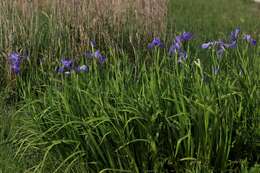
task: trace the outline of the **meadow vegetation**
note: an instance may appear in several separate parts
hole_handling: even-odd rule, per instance
[[[260,25],[259,19],[260,9],[253,3],[243,0],[217,0],[213,1],[203,0],[153,0],[149,1],[141,0],[132,1],[124,0],[92,0],[50,1],[1,0],[0,5],[0,156],[0,173],[34,172],[39,173],[71,173],[103,173],[124,172],[135,173],[192,172],[196,173],[225,172],[259,173],[260,169],[260,51],[259,43]]]

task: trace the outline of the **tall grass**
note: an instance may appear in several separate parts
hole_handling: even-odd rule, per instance
[[[241,39],[236,49],[227,50],[222,58],[216,56],[214,50],[204,51],[198,48],[203,41],[221,37],[226,41],[231,28],[240,24],[241,18],[248,20],[240,27],[245,31],[250,31],[257,39],[258,33],[246,28],[251,25],[255,27],[259,25],[253,18],[249,20],[247,13],[240,13],[238,17],[231,17],[229,12],[222,14],[228,18],[223,21],[224,28],[220,31],[222,18],[216,12],[202,11],[203,5],[207,10],[213,3],[220,12],[224,12],[226,6],[236,5],[232,9],[240,9],[243,3],[237,0],[232,3],[222,0],[215,1],[209,4],[206,0],[201,0],[196,3],[187,0],[170,2],[168,23],[161,22],[157,25],[157,13],[152,10],[158,10],[163,19],[166,6],[155,8],[157,1],[135,1],[143,5],[129,4],[139,8],[137,13],[130,8],[121,7],[130,5],[125,1],[100,1],[93,3],[86,1],[34,1],[30,3],[2,0],[0,4],[0,26],[1,82],[3,90],[1,100],[1,121],[0,132],[1,146],[9,146],[10,152],[24,164],[16,170],[31,172],[164,172],[259,172],[259,139],[260,91],[259,46],[253,47]],[[188,54],[188,60],[178,64],[178,56],[169,57],[167,47],[177,33],[189,29],[195,33],[194,40],[183,45]],[[65,75],[54,72],[62,56],[70,57],[78,64],[88,64],[90,68],[88,73]],[[29,60],[23,61],[21,73],[17,76],[10,71],[7,57],[12,50],[29,56]],[[147,44],[153,36],[149,32],[169,31],[161,34],[166,38],[166,48],[147,50]],[[83,53],[99,49],[109,58],[103,65],[92,59],[85,58]],[[197,12],[206,16],[191,18],[189,10],[197,4]],[[118,21],[123,9],[129,9],[126,15],[135,14],[130,17],[120,18],[123,22]],[[90,39],[95,39],[97,43],[95,48],[89,44]],[[213,69],[217,67],[221,68],[217,74]],[[90,16],[100,12],[96,19]],[[138,30],[140,22],[144,28]],[[179,11],[174,11],[177,7],[181,7]],[[8,172],[9,168],[5,167],[4,171]],[[209,18],[207,22],[200,21]],[[199,20],[201,25],[195,25]],[[216,6],[220,2],[224,4]],[[132,24],[126,27],[126,23]],[[0,159],[5,157],[0,155]]]
[[[34,168],[34,172],[44,172],[50,162],[57,172],[77,170],[79,172],[86,170],[90,172],[122,171],[129,172],[162,172],[169,171],[188,172],[209,172],[214,170],[218,172],[229,169],[238,169],[235,165],[237,160],[246,159],[252,163],[256,162],[259,158],[257,154],[257,134],[259,130],[259,123],[257,119],[259,114],[259,79],[257,74],[259,70],[255,56],[248,56],[249,52],[243,53],[240,48],[224,57],[222,62],[214,62],[217,57],[211,57],[209,64],[218,63],[222,71],[216,75],[208,67],[192,56],[189,61],[183,64],[176,64],[177,59],[170,59],[158,50],[143,59],[136,55],[137,63],[132,65],[126,55],[116,56],[111,55],[109,63],[102,67],[92,68],[89,74],[73,75],[69,77],[54,75],[49,76],[50,80],[45,85],[43,91],[38,90],[39,97],[25,91],[23,108],[16,113],[27,118],[15,138],[20,147],[17,152],[23,154],[29,152],[39,153],[43,152],[41,161]],[[239,74],[242,67],[243,75]],[[24,90],[29,87],[27,82]],[[98,65],[93,62],[92,67]]]
[[[125,29],[131,28],[136,29],[140,32],[143,30],[153,32],[158,32],[162,31],[165,27],[165,21],[167,13],[167,0],[159,0],[157,1],[153,0],[149,1],[143,0],[105,0],[107,1],[99,0],[88,0],[84,1],[76,0],[51,0],[53,1],[47,0],[42,1],[40,0],[34,0],[29,2],[22,0],[19,1],[15,0],[17,9],[21,11],[24,17],[31,17],[31,11],[43,11],[50,15],[52,15],[59,18],[59,22],[63,21],[64,22],[80,32],[80,34],[84,34],[87,32],[105,32],[109,38],[111,34],[106,32],[110,31],[115,32],[121,32]],[[128,25],[127,28],[123,25]]]

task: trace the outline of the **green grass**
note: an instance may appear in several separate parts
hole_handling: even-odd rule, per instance
[[[19,172],[94,172],[134,172],[138,173],[159,172],[232,172],[255,173],[259,172],[260,152],[260,71],[259,46],[250,46],[240,39],[237,49],[227,50],[222,58],[218,58],[214,51],[198,49],[202,42],[221,39],[228,40],[229,33],[239,25],[243,32],[249,33],[259,40],[259,25],[257,8],[251,2],[236,0],[232,1],[218,0],[211,2],[204,0],[176,0],[170,3],[168,32],[161,35],[169,42],[181,31],[192,31],[195,35],[195,39],[185,45],[189,56],[187,60],[181,64],[177,63],[177,57],[168,57],[168,50],[158,48],[148,51],[146,47],[149,39],[131,37],[138,42],[130,43],[128,34],[123,34],[113,40],[97,37],[97,45],[108,58],[107,62],[101,65],[94,60],[87,60],[80,56],[90,46],[79,47],[75,33],[66,25],[50,14],[37,13],[26,23],[20,20],[19,15],[1,7],[5,18],[0,18],[0,41],[1,61],[0,70],[2,75],[0,79],[1,84],[0,113],[0,152],[0,173]],[[73,56],[76,63],[87,63],[91,70],[86,74],[72,74],[68,76],[55,73],[54,71],[62,56]],[[8,68],[4,59],[11,50],[30,51],[30,60],[22,63],[22,73],[16,77],[6,73]],[[219,74],[213,74],[211,69],[220,66]],[[116,43],[120,39],[123,44]]]
[[[237,26],[241,27],[241,29],[251,32],[259,32],[259,23],[256,16],[259,16],[259,6],[254,3],[249,3],[252,1],[240,0],[236,0],[228,2],[224,0],[216,0],[210,2],[206,0],[193,1],[187,0],[179,1],[181,0],[177,0],[172,2],[172,13],[173,17],[168,20],[174,21],[173,22],[177,31],[182,30],[190,30],[201,35],[199,36],[207,39],[211,39],[232,29]]]

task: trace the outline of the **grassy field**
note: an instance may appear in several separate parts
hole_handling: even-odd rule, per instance
[[[248,0],[179,0],[169,1],[168,10],[163,12],[162,19],[167,15],[163,22],[155,19],[161,11],[153,12],[154,16],[147,15],[154,23],[139,18],[126,18],[119,26],[118,19],[104,16],[95,20],[85,16],[91,15],[91,9],[57,8],[40,8],[30,5],[25,10],[7,0],[3,0],[0,4],[0,153],[0,173],[34,172],[39,173],[71,173],[111,173],[115,172],[144,173],[152,172],[156,173],[189,172],[196,173],[225,172],[260,173],[260,49],[259,45],[260,23],[260,7]]]

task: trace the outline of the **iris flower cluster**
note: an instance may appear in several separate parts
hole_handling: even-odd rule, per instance
[[[85,65],[86,64],[79,66],[75,66],[73,60],[72,60],[68,58],[63,58],[61,61],[62,66],[57,68],[56,72],[57,71],[59,73],[63,73],[68,75],[71,74],[72,71],[74,71],[78,73],[84,72],[88,72],[89,70],[89,66]],[[94,58],[98,59],[100,64],[104,64],[107,59],[105,55],[104,57],[99,50],[97,50],[92,53],[93,52],[88,52],[84,53],[84,57],[90,58]],[[96,45],[96,42],[92,40],[91,39],[90,44],[93,50],[94,49]]]
[[[107,60],[106,56],[103,56],[98,49],[97,51],[96,51],[92,54],[92,58],[93,57],[99,60],[99,63],[102,64]]]
[[[153,49],[151,48],[158,47],[163,48],[164,46],[164,45],[160,39],[161,38],[155,37],[157,38],[154,38],[152,42],[148,44],[148,49]]]
[[[180,35],[177,35],[175,38],[175,39],[172,44],[169,50],[169,55],[172,56],[177,54],[179,59],[178,58],[178,62],[182,62],[182,61],[187,59],[187,54],[185,50],[183,48],[183,43],[188,41],[192,39],[193,37],[193,35],[189,32],[184,32]]]
[[[212,47],[216,49],[216,52],[218,57],[222,57],[223,54],[226,49],[231,48],[235,48],[237,47],[237,43],[239,38],[240,30],[241,29],[237,28],[235,30],[231,32],[230,37],[230,39],[228,43],[224,43],[222,40],[216,41],[206,42],[208,43],[203,43],[201,46],[202,49],[208,49],[212,48]],[[249,35],[244,35],[243,39],[250,43],[251,45],[255,46],[256,44],[256,40],[255,40]]]
[[[252,45],[255,46],[257,42],[255,42],[257,41],[250,36],[252,35],[245,34],[243,38],[245,40]]]
[[[72,74],[70,73],[74,71],[78,73],[84,72],[88,72],[89,71],[89,67],[87,65],[75,66],[74,67],[74,63],[73,60],[67,58],[63,58],[61,61],[62,66],[57,68],[56,72],[57,71],[59,73],[63,73],[67,75]]]
[[[98,50],[96,50],[96,51],[92,53],[93,52],[87,52],[83,55],[87,58],[91,58],[90,59],[94,58],[98,60],[100,64],[104,64],[107,59],[107,57],[101,54],[102,53]]]
[[[98,60],[100,64],[104,64],[107,59],[107,57],[101,54],[100,50],[98,50],[94,51],[94,49],[96,46],[96,42],[92,40],[91,39],[90,44],[91,46],[93,51],[91,53],[90,51],[85,53],[84,54],[85,57],[88,58],[92,58],[90,59],[94,58]]]
[[[23,62],[23,60],[27,59],[25,60],[29,60],[29,55],[26,54],[22,55],[20,53],[16,52],[13,52],[9,54],[8,59],[11,71],[15,74],[17,75],[19,74],[21,70],[20,71],[21,67],[21,63]]]
[[[201,46],[202,49],[209,49],[213,48],[216,49],[217,56],[220,57],[224,54],[225,50],[231,48],[237,48],[238,41],[240,34],[240,30],[241,29],[237,28],[231,32],[229,41],[225,43],[225,42],[221,40],[204,43]],[[189,41],[193,38],[193,34],[189,32],[184,32],[176,36],[173,42],[168,51],[169,56],[178,55],[178,63],[186,60],[188,56],[184,48],[184,44]],[[78,73],[85,72],[89,72],[89,68],[87,65],[75,66],[73,60],[64,57],[61,61],[62,66],[56,68],[56,72],[60,73],[69,74],[74,71]],[[16,74],[20,74],[20,66],[24,56],[22,56],[16,52],[12,52],[8,58],[10,66],[11,71]],[[89,58],[93,58],[98,60],[100,64],[104,64],[107,59],[107,57],[101,54],[100,50],[96,49],[95,51],[96,43],[93,39],[90,43],[93,51],[84,53],[84,57]],[[156,47],[163,48],[165,47],[164,43],[156,36],[152,41],[152,42],[148,44],[148,50]],[[251,45],[255,46],[257,44],[256,40],[251,37],[251,35],[245,34],[242,38]],[[219,67],[214,69],[214,73],[219,73]]]
[[[172,44],[169,49],[169,56],[172,56],[177,54],[179,58],[178,61],[179,62],[180,62],[187,59],[187,54],[183,47],[184,42],[186,42],[192,39],[193,37],[193,35],[189,32],[183,32],[183,33],[175,37],[175,38]],[[153,49],[151,48],[158,47],[163,48],[165,47],[161,40],[157,37],[155,37],[152,41],[152,42],[148,44],[148,49]]]

